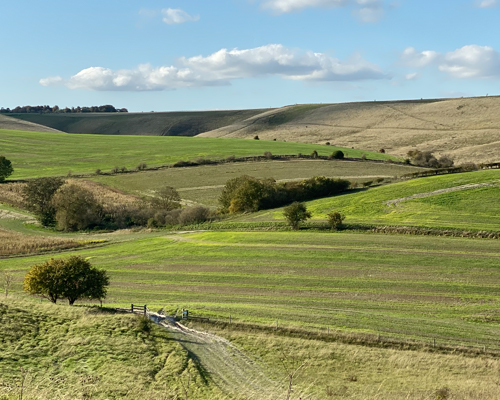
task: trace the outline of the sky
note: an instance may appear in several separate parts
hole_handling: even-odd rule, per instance
[[[216,110],[278,107],[294,104],[500,95],[500,0],[154,0],[88,0],[82,1],[24,0],[13,2],[2,2],[0,9],[0,35],[3,39],[0,55],[0,107],[11,108],[20,105],[56,105],[60,107],[87,106],[109,104],[132,111]]]

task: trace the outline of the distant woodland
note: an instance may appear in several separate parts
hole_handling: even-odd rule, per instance
[[[47,105],[39,106],[31,106],[18,106],[13,109],[7,108],[0,108],[0,113],[44,113],[42,114],[51,113],[104,113],[125,112],[129,111],[125,108],[120,108],[118,109],[111,105],[106,105],[86,107],[70,107],[60,108],[56,105],[52,107]]]

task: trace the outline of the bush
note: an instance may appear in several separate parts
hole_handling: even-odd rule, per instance
[[[268,151],[267,150],[264,154],[264,156],[268,159],[272,159],[273,157],[272,153]]]
[[[182,210],[178,218],[179,223],[182,225],[186,225],[204,222],[208,220],[210,215],[210,211],[208,208],[201,206],[192,206]]]
[[[95,172],[96,175],[100,175],[102,173],[101,169],[96,169]]]
[[[345,216],[339,212],[332,212],[328,214],[327,215],[328,223],[333,230],[337,230],[341,228],[342,227]]]
[[[311,157],[314,159],[318,158],[318,153],[315,149],[311,154]]]
[[[120,172],[124,173],[127,172],[127,168],[124,166],[120,168]]]
[[[139,163],[137,167],[135,168],[139,171],[142,171],[146,169],[147,168],[147,164],[145,163]]]
[[[284,208],[283,214],[288,223],[294,230],[298,230],[300,226],[300,223],[310,218],[311,218],[311,213],[307,211],[306,207],[303,203],[295,202],[290,205]]]
[[[258,135],[256,135],[256,137],[255,135],[253,139],[256,140],[260,140]]]
[[[331,156],[332,159],[344,159],[344,153],[340,150],[336,150],[338,151],[333,152]]]
[[[119,172],[120,170],[120,168],[118,167],[114,167],[113,169],[112,167],[111,173],[115,174]]]
[[[106,271],[100,270],[91,266],[89,261],[79,256],[72,256],[67,259],[52,259],[40,265],[33,265],[24,280],[24,290],[31,294],[40,296],[46,298],[54,303],[63,298],[67,299],[70,305],[73,305],[76,300],[84,298],[91,299],[102,299],[106,297],[109,280]]]
[[[379,151],[379,153],[385,154],[385,149],[381,148]]]
[[[439,160],[429,151],[424,151],[424,152],[417,150],[410,150],[407,154],[412,163],[419,166],[431,168],[448,168],[453,166],[454,164],[453,160],[447,156],[442,156]]]
[[[172,187],[166,186],[156,191],[156,196],[149,199],[150,207],[156,210],[161,210],[170,211],[177,208],[181,208],[180,202],[181,198],[177,191]]]
[[[0,182],[2,182],[13,173],[14,169],[13,169],[11,161],[7,159],[3,156],[0,156]]]

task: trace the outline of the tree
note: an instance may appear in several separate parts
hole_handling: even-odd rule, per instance
[[[310,218],[311,218],[311,214],[303,203],[295,202],[290,205],[284,208],[283,214],[286,219],[288,223],[294,230],[298,230],[300,223]]]
[[[47,178],[40,178],[29,181],[23,191],[23,199],[26,208],[34,213],[43,226],[53,226],[55,223],[55,218],[56,210],[52,202],[52,198],[56,192],[65,182],[62,178],[52,177]]]
[[[63,187],[53,196],[52,203],[56,211],[55,217],[57,229],[65,231],[73,231],[89,229],[96,227],[102,222],[103,216],[103,210],[101,206],[90,191],[76,185],[68,185]]]
[[[0,182],[2,182],[13,173],[14,170],[12,166],[11,161],[7,159],[3,156],[0,156]]]
[[[344,154],[341,150],[336,150],[336,151],[332,153],[331,158],[334,159],[344,159],[345,155]]]
[[[11,272],[5,271],[3,274],[3,284],[5,292],[5,297],[7,297],[9,292],[9,290],[13,282],[14,278],[13,274]]]
[[[179,208],[181,207],[180,202],[181,198],[177,191],[172,187],[166,186],[156,191],[156,196],[151,198],[149,201],[152,208],[156,210],[161,210],[168,211]]]
[[[32,266],[24,280],[24,290],[33,295],[38,295],[48,299],[55,304],[58,299],[67,299],[71,306],[79,299],[102,299],[106,297],[109,278],[106,271],[97,269],[91,265],[89,261],[79,256],[71,256],[66,259],[51,259],[43,264]]]
[[[343,221],[345,218],[345,216],[339,212],[332,212],[328,214],[327,213],[328,222],[331,227],[333,230],[337,230],[341,228],[343,223]]]

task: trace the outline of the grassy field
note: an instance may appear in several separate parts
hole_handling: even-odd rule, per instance
[[[170,136],[192,136],[243,120],[269,110],[256,109],[251,110],[204,111],[194,112],[163,112],[141,113],[109,113],[49,114],[9,114],[9,116],[20,120],[42,125],[65,132],[74,133],[121,135],[147,135]]]
[[[250,138],[257,134],[262,139],[268,140],[272,139],[312,143],[322,143],[329,142],[339,146],[360,148],[376,151],[383,147],[390,154],[405,156],[409,150],[419,149],[450,155],[457,163],[470,162],[497,162],[500,148],[500,96],[491,97],[398,101],[381,101],[329,104],[294,105],[266,112],[236,123],[199,135],[209,137],[221,137]]]
[[[134,194],[147,194],[163,185],[172,186],[178,190],[183,199],[211,206],[216,206],[223,185],[230,179],[244,175],[248,175],[259,178],[273,178],[277,180],[305,179],[315,176],[341,177],[354,181],[364,182],[379,177],[389,178],[420,170],[419,168],[394,164],[344,161],[300,160],[293,161],[276,161],[233,163],[195,167],[169,169],[154,171],[146,171],[134,174],[120,174],[109,176],[97,176],[90,178],[100,183]]]
[[[402,338],[416,338],[429,341],[433,338],[442,343],[481,345],[499,349],[500,317],[497,300],[500,293],[500,277],[498,270],[500,255],[498,241],[466,239],[365,234],[278,232],[235,233],[205,232],[138,239],[93,249],[70,251],[65,254],[80,254],[91,259],[92,264],[109,271],[112,283],[107,304],[128,306],[132,303],[148,304],[151,309],[164,307],[170,311],[189,308],[193,314],[226,319],[231,315],[233,320],[272,325],[278,320],[281,325],[324,330],[328,327],[345,332],[364,332]],[[47,255],[0,260],[0,270],[11,270],[17,279],[14,289],[19,290],[22,278],[31,265],[45,260]]]
[[[180,160],[191,160],[202,157],[211,158],[224,158],[232,155],[239,156],[263,155],[267,150],[276,155],[283,154],[310,154],[315,150],[321,155],[330,155],[337,147],[296,143],[250,140],[203,138],[132,136],[87,135],[74,135],[63,133],[45,133],[4,130],[0,130],[0,144],[3,155],[11,160],[15,171],[10,179],[32,178],[42,176],[67,175],[69,170],[74,174],[93,173],[98,169],[109,172],[113,167],[124,167],[135,170],[139,163],[147,163],[149,167],[175,163]],[[343,148],[352,157],[360,157],[363,153],[370,159],[385,160],[393,157],[383,154]]]
[[[500,231],[500,170],[489,170],[422,178],[373,188],[355,193],[312,201],[306,204],[313,215],[313,219],[326,219],[326,214],[334,210],[342,211],[346,216],[345,222],[384,225],[404,225],[461,229],[466,230],[470,229]],[[267,221],[283,219],[282,210],[271,210],[237,218],[242,221]],[[482,185],[455,191],[446,191],[465,185]],[[412,198],[417,195],[426,197]],[[394,200],[398,202],[389,203]]]
[[[184,386],[191,380],[188,394],[194,398],[209,399],[223,398],[219,390],[210,383],[210,378],[202,374],[186,352],[179,344],[171,340],[165,330],[153,326],[149,334],[136,316],[100,312],[95,309],[72,307],[61,307],[8,297],[0,301],[0,335],[2,342],[0,349],[0,398],[7,400],[21,399],[116,399],[120,398],[139,399],[151,398],[164,400],[184,397]],[[24,389],[21,396],[21,384]]]

